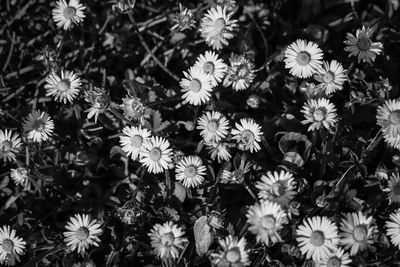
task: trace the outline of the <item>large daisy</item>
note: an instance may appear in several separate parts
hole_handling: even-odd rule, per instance
[[[184,94],[182,96],[183,99],[193,105],[200,105],[205,103],[209,101],[211,97],[211,92],[213,88],[211,75],[207,74],[200,68],[196,67],[192,67],[188,72],[184,72],[184,77],[180,82],[181,90]]]
[[[78,24],[84,20],[85,16],[84,12],[85,6],[81,5],[79,0],[70,0],[68,4],[65,0],[60,0],[56,3],[56,7],[52,10],[53,18],[54,22],[56,23],[58,28],[62,28],[66,30],[70,29],[73,23]]]
[[[213,253],[211,254],[213,266],[220,267],[241,267],[250,265],[249,257],[248,253],[246,249],[246,240],[243,238],[239,239],[235,236],[229,235],[224,239],[220,239],[219,242],[222,250],[217,253]]]
[[[219,112],[215,111],[207,111],[199,118],[198,123],[197,129],[201,130],[200,134],[206,142],[219,141],[227,136],[229,127],[229,123],[227,119]]]
[[[317,85],[318,89],[322,89],[326,95],[328,95],[338,90],[342,90],[344,83],[346,79],[345,71],[342,65],[335,60],[333,60],[329,63],[324,60],[323,66],[314,77],[320,84]]]
[[[252,154],[252,152],[256,152],[261,149],[259,142],[261,142],[262,133],[261,126],[251,119],[241,119],[240,124],[236,123],[235,126],[236,128],[231,131],[231,133],[233,136],[232,138],[238,142],[239,149],[244,150],[249,150]]]
[[[397,210],[397,211],[390,214],[390,218],[386,223],[385,225],[387,229],[386,233],[390,238],[391,241],[393,245],[398,246],[400,249],[400,210]]]
[[[11,162],[16,160],[16,156],[15,155],[19,150],[21,146],[21,137],[20,139],[17,133],[13,134],[14,133],[10,130],[4,130],[6,131],[0,130],[0,159],[3,159],[4,162],[10,161]]]
[[[21,238],[16,235],[16,231],[7,225],[0,228],[0,263],[8,266],[12,266],[16,264],[16,261],[20,261],[19,256],[24,254],[24,250],[27,243]]]
[[[137,160],[139,157],[140,153],[143,149],[143,145],[145,141],[149,139],[151,135],[150,131],[144,128],[132,126],[126,126],[122,131],[123,135],[120,136],[120,142],[122,149],[127,154],[128,158],[130,156],[132,160]]]
[[[140,162],[145,166],[150,173],[156,173],[154,174],[160,173],[167,169],[169,169],[169,165],[172,161],[172,150],[170,147],[170,143],[165,139],[161,137],[156,136],[155,138],[154,136],[144,142],[143,145]]]
[[[49,76],[45,79],[46,83],[45,87],[47,96],[53,96],[55,99],[57,101],[66,103],[67,101],[71,103],[76,97],[79,93],[79,90],[81,86],[81,81],[79,77],[75,73],[71,71],[61,71],[61,77],[54,73],[49,74]]]
[[[358,62],[362,61],[367,62],[373,62],[378,54],[382,53],[383,45],[381,42],[372,42],[371,37],[373,33],[373,29],[363,26],[362,29],[357,29],[355,37],[352,33],[347,33],[346,40],[343,42],[347,45],[344,50],[350,52],[349,57],[354,56],[358,58]]]
[[[307,131],[312,131],[321,129],[325,128],[329,130],[335,126],[337,119],[336,109],[333,103],[330,103],[328,99],[321,98],[316,100],[311,99],[302,107],[304,108],[300,111],[304,114],[305,120],[302,121],[302,124],[310,124]]]
[[[201,184],[204,180],[204,176],[206,173],[206,167],[202,164],[202,160],[197,156],[188,156],[180,160],[176,166],[176,180],[182,183],[186,188],[196,187]]]
[[[23,124],[24,130],[27,135],[28,139],[32,140],[35,142],[40,142],[48,140],[51,136],[53,132],[54,126],[54,122],[46,112],[32,111],[28,116]]]

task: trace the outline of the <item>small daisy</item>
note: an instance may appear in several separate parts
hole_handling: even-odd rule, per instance
[[[350,267],[350,265],[352,261],[349,256],[349,254],[344,252],[343,248],[338,248],[337,250],[332,253],[326,258],[322,259],[319,263],[318,267]]]
[[[226,87],[232,85],[232,88],[236,91],[246,90],[250,85],[253,81],[255,77],[254,64],[244,57],[240,55],[232,54],[230,58],[230,66],[228,67],[228,71],[223,84]]]
[[[97,246],[100,241],[98,237],[102,232],[101,225],[95,220],[90,220],[89,215],[83,214],[84,215],[76,214],[75,216],[70,218],[70,220],[65,227],[68,231],[63,232],[64,237],[64,241],[69,248],[73,251],[77,249],[78,253],[84,254],[86,249],[88,249],[90,244],[91,245]]]
[[[179,7],[180,11],[176,14],[173,16],[173,20],[174,24],[171,29],[171,31],[177,29],[182,32],[188,29],[194,28],[195,26],[195,17],[192,11],[187,8],[184,8],[179,2]]]
[[[188,72],[184,72],[184,76],[187,77],[181,80],[180,85],[182,89],[181,91],[185,93],[182,96],[183,99],[193,105],[200,105],[205,103],[209,101],[211,97],[211,92],[213,88],[212,81],[212,77],[204,72],[201,68],[193,67]]]
[[[365,62],[370,62],[370,63],[374,61],[377,55],[381,54],[384,45],[380,42],[372,42],[371,37],[373,33],[373,29],[364,27],[363,25],[363,29],[357,29],[355,37],[352,33],[347,33],[346,40],[343,42],[347,45],[344,50],[350,52],[349,57],[354,56],[358,57],[358,62],[364,61]]]
[[[261,201],[261,203],[257,203],[249,208],[246,215],[247,221],[250,225],[249,230],[252,233],[256,235],[257,242],[263,242],[268,246],[270,242],[274,244],[282,241],[279,231],[283,229],[283,225],[288,223],[288,219],[286,213],[279,204],[268,201]]]
[[[33,142],[40,142],[48,140],[51,136],[53,132],[54,126],[54,122],[46,112],[32,111],[28,116],[23,124],[24,130],[27,135],[28,139],[33,140]]]
[[[144,142],[143,145],[140,162],[145,166],[150,173],[156,173],[154,174],[160,173],[169,168],[169,165],[172,161],[172,149],[170,149],[170,144],[168,141],[161,137],[156,136],[155,138],[154,136]]]
[[[381,126],[382,127],[382,131],[387,134],[387,136],[392,138],[396,138],[400,136],[400,101],[396,100],[387,100],[384,104],[378,107],[377,114],[376,119],[377,117],[377,124]]]
[[[207,13],[202,19],[200,27],[200,31],[201,35],[205,40],[207,44],[215,50],[219,50],[228,45],[228,40],[234,37],[233,33],[234,29],[238,27],[237,20],[231,18],[234,13],[227,13],[226,7],[217,6],[209,9]]]
[[[202,163],[201,159],[197,156],[189,156],[180,160],[176,166],[176,180],[182,183],[186,188],[196,187],[201,184],[204,180],[204,176],[206,173],[206,167]]]
[[[45,87],[46,91],[46,96],[54,96],[55,100],[61,102],[66,103],[67,101],[71,103],[76,97],[79,93],[79,90],[81,86],[81,81],[79,77],[75,73],[71,71],[61,71],[61,77],[54,73],[52,73],[45,79],[46,83]]]
[[[202,69],[204,72],[212,77],[212,81],[214,86],[221,82],[225,75],[227,70],[227,66],[226,65],[223,61],[224,60],[220,59],[216,53],[212,51],[206,51],[204,55],[200,55],[197,60],[195,64],[195,67]]]
[[[289,69],[290,74],[300,78],[306,78],[310,77],[320,69],[322,64],[323,52],[314,42],[303,40],[298,39],[289,46],[286,50],[284,54],[285,58],[284,60],[285,64],[285,68]]]
[[[143,146],[144,142],[148,140],[151,136],[151,135],[150,131],[144,128],[132,126],[126,126],[122,131],[123,135],[120,136],[120,142],[122,149],[127,154],[128,158],[130,156],[133,161],[134,159],[134,161],[138,159],[141,151],[143,150]]]
[[[299,244],[300,249],[303,255],[304,253],[307,259],[312,259],[315,261],[319,261],[324,258],[328,258],[331,253],[335,251],[338,247],[339,243],[339,238],[337,226],[326,217],[315,216],[303,221],[303,224],[299,226],[296,231],[297,238],[296,239]]]
[[[335,106],[326,99],[325,98],[321,98],[316,100],[312,99],[307,102],[303,107],[304,108],[300,111],[304,114],[305,120],[302,121],[302,124],[310,124],[307,131],[312,131],[321,129],[325,128],[329,130],[334,127],[337,121],[337,117],[336,110]]]
[[[319,69],[317,74],[313,77],[320,83],[316,86],[320,89],[324,90],[326,95],[329,95],[334,92],[338,90],[342,90],[344,83],[346,79],[345,71],[342,65],[335,60],[332,60],[331,63],[324,61],[323,64],[323,68]]]
[[[119,106],[123,109],[124,115],[128,120],[130,120],[135,119],[133,120],[140,122],[143,117],[145,110],[145,108],[143,104],[140,100],[141,99],[137,98],[128,97],[122,99],[123,103]]]
[[[400,249],[400,210],[397,210],[397,211],[390,214],[390,221],[389,219],[386,223],[386,227],[387,229],[386,233],[390,238],[391,241],[393,245],[398,246]]]
[[[179,257],[180,251],[184,248],[183,243],[187,242],[187,238],[183,237],[184,231],[179,227],[170,221],[163,224],[156,224],[153,228],[149,234],[148,234],[151,240],[151,245],[155,254],[160,258],[165,259],[171,259],[169,258],[175,259]]]
[[[220,267],[225,267],[227,266],[232,267],[236,267],[249,266],[250,264],[249,257],[248,253],[246,249],[246,240],[243,238],[239,239],[234,236],[230,235],[223,239],[219,239],[219,243],[222,249],[219,253],[213,253],[211,254],[213,266]]]
[[[231,157],[231,155],[228,149],[228,147],[227,143],[223,142],[216,142],[213,141],[209,142],[205,142],[205,146],[209,153],[212,160],[213,160],[217,159],[218,163],[220,163],[224,161],[229,161]]]
[[[87,117],[87,119],[91,119],[94,115],[95,119],[95,122],[97,122],[98,117],[100,113],[102,113],[109,108],[110,102],[110,98],[109,96],[104,89],[96,87],[92,88],[94,89],[90,89],[86,91],[85,92],[85,101],[91,104],[91,107],[84,112],[88,112]]]
[[[273,174],[272,172],[267,172],[267,174],[261,176],[261,180],[256,185],[256,187],[259,191],[258,195],[259,199],[264,200],[269,200],[275,202],[279,204],[283,207],[288,207],[289,203],[294,197],[296,195],[295,188],[295,183],[293,175],[290,173],[282,170],[279,174],[276,170]]]
[[[205,142],[210,142],[214,141],[217,142],[224,138],[228,135],[229,123],[228,121],[220,112],[214,111],[211,112],[207,111],[199,118],[198,123],[197,129],[201,130],[200,134],[203,138]]]
[[[16,132],[14,135],[11,130],[0,130],[0,159],[3,159],[4,162],[10,161],[11,162],[16,160],[15,153],[17,153],[18,152],[21,145],[21,140]]]
[[[68,5],[65,0],[59,0],[56,5],[52,12],[54,21],[57,25],[58,28],[62,28],[65,30],[69,30],[73,23],[78,24],[84,20],[85,16],[84,12],[85,8],[86,7],[81,4],[80,4],[79,0],[70,0]]]
[[[15,265],[16,261],[20,261],[19,255],[23,255],[26,244],[24,240],[16,235],[16,231],[7,225],[0,228],[0,263],[9,266]]]
[[[232,138],[236,140],[238,144],[239,149],[244,150],[249,150],[252,154],[252,152],[256,152],[261,149],[259,142],[261,142],[261,137],[263,133],[262,133],[260,125],[259,125],[251,119],[241,119],[240,124],[236,123],[235,125],[236,129],[233,129],[231,133],[232,133],[233,137]]]
[[[22,167],[18,167],[17,169],[11,169],[10,175],[12,179],[16,185],[23,185],[28,177],[28,171],[26,168]]]
[[[340,228],[342,232],[341,235],[341,245],[345,247],[345,249],[350,249],[350,255],[353,256],[357,254],[357,252],[366,250],[369,245],[373,244],[373,237],[377,227],[373,226],[374,220],[372,216],[368,217],[360,212],[356,213],[346,213],[341,221]]]
[[[388,194],[387,196],[389,200],[390,203],[399,203],[400,201],[400,175],[397,173],[393,173],[390,177],[387,188],[386,187],[383,191],[387,193]]]

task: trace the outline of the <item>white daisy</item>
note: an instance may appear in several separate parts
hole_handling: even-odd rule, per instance
[[[392,173],[388,182],[388,186],[383,191],[387,193],[387,197],[388,197],[390,203],[399,203],[400,201],[400,175],[397,173]]]
[[[28,171],[26,168],[22,167],[18,167],[17,169],[11,169],[10,175],[12,179],[16,185],[23,185],[28,177]]]
[[[13,134],[14,133],[10,130],[4,130],[6,131],[0,130],[0,159],[3,159],[4,162],[10,161],[11,162],[16,160],[15,152],[16,153],[18,152],[21,145],[21,137],[20,139],[17,133]]]
[[[306,78],[310,77],[320,69],[322,64],[323,52],[314,42],[303,40],[298,39],[289,46],[285,51],[284,56],[285,68],[289,69],[290,74],[300,78]]]
[[[372,42],[371,37],[373,33],[373,29],[364,27],[363,25],[362,29],[357,29],[355,37],[352,33],[347,33],[346,40],[343,42],[347,45],[344,50],[350,52],[349,57],[354,56],[358,57],[358,62],[364,61],[365,62],[373,62],[377,55],[381,54],[384,45],[380,42]]]
[[[366,250],[374,241],[373,240],[376,229],[374,225],[374,220],[372,216],[368,217],[361,212],[355,213],[346,213],[341,221],[340,228],[342,232],[341,235],[341,245],[345,247],[345,249],[350,249],[350,255],[353,256],[357,254],[357,252]]]
[[[46,96],[54,96],[55,100],[61,102],[66,103],[67,101],[71,103],[76,97],[79,94],[79,90],[81,86],[81,81],[79,77],[75,73],[71,71],[61,71],[61,77],[54,73],[52,73],[45,79],[46,83],[45,87],[46,91]]]
[[[269,200],[275,202],[279,204],[283,207],[288,207],[289,203],[294,197],[296,195],[295,188],[296,183],[292,174],[288,172],[282,170],[280,173],[276,172],[273,173],[269,171],[266,175],[261,175],[261,181],[257,182],[256,187],[259,191],[258,196],[260,200]]]
[[[333,103],[330,103],[326,98],[321,98],[316,100],[311,99],[302,107],[304,108],[300,111],[304,114],[305,120],[302,121],[302,124],[310,124],[307,131],[312,131],[321,129],[325,128],[329,130],[336,125],[337,119],[336,109]]]
[[[234,123],[236,128],[231,131],[231,133],[233,136],[232,138],[236,140],[238,144],[239,149],[244,150],[249,150],[252,154],[252,152],[256,152],[261,149],[259,142],[261,142],[261,137],[263,133],[262,133],[260,125],[255,122],[251,119],[241,119],[240,124]]]
[[[378,107],[377,112],[377,124],[381,126],[382,127],[382,131],[388,135],[390,137],[395,138],[399,136],[400,136],[400,101],[396,100],[387,100],[384,104]]]
[[[394,246],[398,246],[400,249],[400,210],[397,210],[397,211],[390,214],[390,220],[387,221],[385,225],[387,229],[386,233],[390,238],[391,241]]]
[[[323,68],[319,69],[317,74],[313,77],[320,83],[316,86],[320,89],[324,90],[325,94],[328,95],[338,90],[342,90],[343,84],[346,79],[345,71],[342,65],[335,60],[333,60],[329,63],[325,61],[323,63]]]
[[[62,28],[67,31],[72,25],[73,23],[78,24],[84,20],[85,16],[84,11],[86,7],[81,4],[79,0],[70,0],[68,4],[65,0],[58,0],[55,7],[52,12],[54,22],[56,23],[58,28]]]
[[[184,76],[187,78],[182,78],[181,82],[180,80],[181,91],[185,93],[182,96],[183,99],[193,105],[200,105],[205,103],[209,101],[211,97],[211,92],[213,88],[211,76],[203,72],[202,68],[192,67],[188,72],[184,72]]]
[[[210,142],[214,141],[217,142],[224,138],[228,135],[229,123],[227,119],[220,112],[214,111],[210,111],[212,112],[207,111],[199,118],[198,123],[197,129],[201,130],[200,134],[205,142]]]
[[[223,161],[229,161],[231,157],[231,155],[228,149],[228,147],[227,143],[223,142],[218,142],[213,141],[209,142],[205,142],[205,146],[209,153],[212,160],[213,160],[217,159],[218,163],[221,163]]]
[[[182,183],[186,188],[196,187],[201,184],[204,180],[204,176],[206,173],[206,167],[202,164],[202,160],[197,156],[188,156],[180,160],[176,166],[176,180]]]
[[[282,241],[279,231],[283,229],[283,225],[288,223],[288,219],[286,213],[279,204],[268,201],[261,201],[261,203],[257,203],[249,208],[246,215],[247,221],[250,225],[249,230],[252,233],[256,235],[257,242],[264,242],[268,247],[270,243],[274,244]]]
[[[227,70],[227,67],[223,60],[219,58],[218,54],[217,54],[213,51],[206,51],[204,55],[200,55],[197,60],[195,64],[195,67],[202,69],[204,72],[212,77],[212,81],[214,86],[221,82],[225,75]]]
[[[97,237],[102,233],[101,225],[95,220],[90,219],[89,215],[83,214],[76,214],[75,216],[70,218],[70,220],[65,227],[68,231],[63,232],[64,237],[64,241],[69,248],[73,251],[77,249],[78,253],[84,254],[86,249],[88,249],[90,245],[98,246],[98,243],[102,241]]]
[[[16,235],[16,231],[7,225],[0,228],[0,263],[6,265],[11,266],[15,265],[15,263],[20,261],[19,255],[23,255],[26,244],[24,240]]]
[[[32,111],[27,117],[23,124],[24,130],[27,135],[27,139],[33,140],[33,142],[40,142],[48,140],[51,136],[53,132],[54,126],[54,122],[46,112]]]
[[[109,108],[110,102],[110,98],[109,96],[104,89],[96,87],[93,88],[86,91],[85,92],[85,101],[91,104],[91,107],[84,112],[88,112],[87,117],[87,119],[91,119],[94,115],[95,119],[95,122],[97,122],[98,117],[100,113],[102,113]]]
[[[298,226],[296,233],[297,237],[296,239],[299,244],[300,251],[305,254],[307,259],[313,259],[314,261],[318,261],[324,258],[326,258],[338,248],[339,243],[339,239],[338,230],[337,226],[326,217],[315,216],[303,221],[303,224]]]
[[[229,235],[224,239],[219,239],[219,243],[222,249],[219,253],[213,253],[211,254],[213,266],[220,267],[241,267],[250,265],[249,257],[248,253],[246,249],[246,242],[245,238],[238,239],[236,236]]]
[[[327,257],[322,259],[317,265],[319,267],[350,267],[350,265],[352,261],[349,256],[349,254],[345,252],[341,247],[337,249]]]
[[[228,13],[226,7],[217,6],[209,9],[207,13],[202,19],[200,27],[200,31],[201,35],[205,40],[207,44],[215,50],[219,50],[228,45],[228,40],[234,37],[233,33],[234,29],[238,27],[237,20],[231,18],[234,13]]]
[[[390,146],[399,150],[400,150],[400,135],[394,137],[389,134],[391,133],[384,132],[383,135],[385,142]]]
[[[148,140],[151,136],[151,132],[148,130],[144,128],[132,126],[126,126],[122,131],[123,135],[120,136],[120,143],[123,151],[127,154],[128,158],[130,156],[133,161],[134,159],[134,161],[138,159],[141,151],[143,150],[143,146],[144,142]]]
[[[171,221],[161,224],[156,224],[153,228],[149,234],[148,234],[151,240],[151,245],[155,254],[159,257],[163,259],[175,259],[179,257],[180,252],[183,248],[183,244],[188,240],[183,236],[185,232]]]
[[[246,90],[250,85],[253,81],[255,77],[255,71],[254,69],[255,65],[248,60],[248,59],[241,55],[232,54],[230,58],[230,65],[228,69],[226,77],[225,77],[223,85],[226,87],[232,85],[232,88],[236,91]]]
[[[172,149],[170,149],[170,143],[165,139],[161,137],[156,136],[155,138],[154,136],[144,142],[143,145],[140,162],[145,166],[150,173],[156,173],[154,174],[160,173],[169,168],[169,165],[172,161]]]

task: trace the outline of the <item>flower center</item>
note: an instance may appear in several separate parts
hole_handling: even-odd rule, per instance
[[[400,124],[400,110],[396,110],[392,112],[391,112],[389,116],[389,121],[393,124]]]
[[[142,137],[138,135],[136,135],[131,138],[131,142],[132,146],[136,147],[137,148],[141,146],[142,144]]]
[[[66,20],[67,18],[67,20],[72,18],[76,13],[76,9],[74,7],[68,6],[70,7],[65,8],[63,13],[65,18]]]
[[[392,192],[396,195],[400,195],[400,181],[396,182],[392,187]]]
[[[221,32],[224,28],[226,24],[225,20],[222,18],[218,18],[214,23],[214,28],[216,32]]]
[[[81,241],[86,240],[89,236],[89,230],[85,227],[80,227],[76,232],[76,238]]]
[[[201,89],[201,84],[200,80],[196,79],[192,79],[194,80],[191,80],[190,85],[190,87],[189,85],[191,91],[196,93],[200,91]]]
[[[271,185],[271,189],[272,193],[276,196],[280,196],[284,194],[285,190],[284,185],[280,184],[282,183],[276,182],[278,183],[275,183]]]
[[[316,121],[323,121],[325,118],[326,114],[326,110],[323,108],[318,108],[313,112],[313,116]]]
[[[36,120],[33,124],[32,128],[39,132],[42,132],[45,128],[45,122],[41,120]]]
[[[328,84],[333,82],[334,78],[334,73],[333,73],[330,71],[328,72],[323,75],[323,79],[324,83]]]
[[[330,258],[329,259],[327,263],[327,267],[340,267],[341,265],[341,261],[338,257],[334,256]]]
[[[268,230],[272,230],[275,229],[275,224],[276,222],[274,217],[270,215],[267,215],[261,218],[261,226],[266,229]]]
[[[242,64],[238,67],[237,71],[237,75],[239,79],[243,79],[248,77],[247,76],[250,74],[250,70],[247,64]]]
[[[174,242],[174,236],[172,232],[164,234],[161,238],[161,243],[165,246],[172,246]]]
[[[161,157],[162,154],[160,149],[158,148],[154,148],[150,151],[149,155],[151,160],[156,161],[158,161]]]
[[[235,247],[230,249],[226,252],[226,260],[229,262],[234,263],[239,261],[241,257],[240,256],[240,252],[239,248]]]
[[[246,144],[252,144],[255,138],[254,134],[250,131],[249,130],[245,130],[242,134],[241,139],[242,142]]]
[[[361,39],[360,37],[357,44],[359,49],[365,51],[370,49],[371,45],[371,41],[370,39],[365,37],[361,37]]]
[[[109,103],[110,100],[108,96],[104,94],[100,95],[95,98],[95,103],[99,105],[100,108],[104,109],[108,107]]]
[[[195,176],[196,174],[196,168],[193,166],[189,166],[185,168],[184,173],[185,177],[191,178]]]
[[[358,242],[360,242],[365,240],[367,236],[367,230],[365,225],[360,225],[354,228],[353,233],[354,239]]]
[[[68,91],[70,86],[70,82],[68,80],[64,79],[65,80],[61,80],[60,83],[59,81],[56,87],[58,91],[64,92]]]
[[[312,233],[310,239],[311,243],[315,246],[319,247],[320,246],[324,243],[324,236],[323,232],[319,231],[316,231]]]
[[[296,60],[299,65],[304,66],[308,65],[311,59],[311,55],[307,52],[306,51],[302,51],[296,56]]]
[[[212,122],[211,120],[207,126],[207,129],[211,132],[215,132],[218,128],[218,122],[214,120]]]
[[[6,140],[2,142],[1,147],[1,148],[3,152],[7,152],[11,150],[12,146],[12,142],[8,140]]]
[[[211,61],[204,63],[203,67],[203,71],[207,74],[213,74],[215,69],[215,67],[213,63],[214,62],[209,62]]]
[[[4,241],[3,239],[2,245],[2,249],[6,252],[12,252],[14,247],[14,243],[9,239],[5,239]]]

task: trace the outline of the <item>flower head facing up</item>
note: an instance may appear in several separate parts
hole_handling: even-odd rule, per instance
[[[85,101],[91,104],[91,107],[84,112],[88,112],[87,117],[87,119],[91,119],[94,115],[95,119],[95,122],[97,122],[98,117],[100,113],[102,113],[109,108],[110,102],[110,97],[104,89],[97,87],[95,87],[86,91],[85,92]]]
[[[231,157],[231,155],[228,148],[228,144],[224,142],[219,142],[211,141],[209,142],[205,142],[205,146],[209,153],[212,160],[218,159],[216,160],[220,163],[223,161],[229,161]]]
[[[345,71],[342,65],[335,60],[333,60],[329,63],[324,61],[323,66],[314,77],[320,84],[317,85],[318,89],[322,89],[326,95],[330,95],[336,91],[341,90],[346,79]]]
[[[218,6],[210,8],[207,13],[202,19],[200,27],[200,31],[201,35],[205,40],[207,44],[215,50],[219,50],[228,45],[228,40],[234,38],[233,32],[237,27],[237,20],[231,18],[234,13],[228,13],[226,7],[222,7],[218,5]]]
[[[56,101],[62,102],[65,104],[67,101],[71,103],[76,97],[79,93],[81,85],[81,81],[79,77],[75,73],[71,71],[61,71],[60,76],[55,73],[52,73],[45,79],[46,83],[45,87],[46,91],[46,96],[53,96]]]
[[[143,145],[151,136],[151,135],[150,131],[144,128],[132,126],[127,126],[122,131],[123,135],[120,136],[120,142],[122,149],[127,154],[128,158],[130,156],[132,160],[136,160],[139,158],[140,154],[143,149]]]
[[[345,252],[342,248],[338,248],[332,253],[331,253],[320,261],[318,266],[321,267],[350,267],[350,265],[352,261],[350,258],[349,254]]]
[[[165,139],[161,137],[156,136],[156,137],[153,136],[144,142],[143,145],[140,162],[147,168],[148,172],[156,174],[162,172],[167,169],[169,169],[169,165],[172,161],[172,150],[170,147],[170,143]]]
[[[16,158],[15,154],[18,153],[19,149],[21,146],[21,137],[20,139],[17,133],[13,134],[14,133],[10,130],[4,130],[6,131],[0,130],[0,159],[3,159],[4,162],[10,161],[11,162],[16,160]]]
[[[28,138],[34,142],[40,142],[48,140],[51,136],[53,132],[54,126],[54,122],[46,112],[32,111],[27,117],[23,125],[25,133],[26,133]]]
[[[63,233],[64,237],[64,241],[69,248],[73,251],[77,249],[78,253],[84,254],[91,244],[92,245],[97,246],[100,241],[98,237],[102,232],[101,225],[95,220],[90,219],[89,215],[83,214],[76,214],[75,216],[70,218],[70,220],[65,227],[67,231]]]
[[[219,242],[222,250],[217,253],[211,254],[213,266],[220,267],[230,266],[233,267],[238,267],[249,266],[250,264],[248,253],[246,249],[246,240],[243,238],[239,239],[235,236],[229,235],[224,239],[220,239]]]
[[[174,24],[171,29],[172,30],[178,29],[177,30],[182,32],[188,29],[194,28],[195,26],[196,20],[195,22],[195,17],[192,11],[187,8],[183,7],[179,2],[179,7],[180,11],[176,14],[173,16],[173,20]]]
[[[400,249],[400,210],[398,210],[394,212],[390,214],[390,216],[388,222],[387,220],[385,225],[387,230],[386,231],[387,237],[388,235],[393,245],[399,247]]]
[[[230,66],[228,67],[228,71],[223,84],[226,87],[232,85],[232,87],[235,91],[239,91],[248,89],[250,85],[253,81],[255,77],[254,64],[248,60],[248,59],[241,55],[232,54],[230,58]]]
[[[206,173],[206,167],[202,164],[202,160],[197,156],[189,156],[180,160],[176,166],[176,180],[181,182],[186,188],[196,187],[201,184],[204,180],[204,176]]]
[[[206,51],[204,55],[200,55],[197,60],[195,64],[195,67],[202,69],[204,73],[211,76],[212,80],[212,84],[215,86],[219,83],[221,82],[225,75],[227,70],[227,67],[223,60],[218,57],[218,56],[219,55],[212,51]]]
[[[261,142],[262,133],[260,124],[259,125],[251,119],[241,119],[240,124],[236,123],[235,126],[236,128],[231,131],[233,136],[232,138],[238,142],[238,148],[245,151],[248,150],[252,153],[256,152],[261,149],[259,142]]]
[[[366,217],[362,212],[354,213],[346,213],[341,221],[340,226],[341,232],[341,245],[345,247],[345,249],[350,249],[350,255],[352,256],[356,255],[359,251],[363,251],[367,249],[374,241],[373,240],[376,229],[374,225],[374,221],[373,217]]]
[[[57,25],[58,28],[62,28],[66,30],[70,29],[73,24],[78,24],[82,22],[85,17],[84,10],[87,8],[81,4],[79,0],[70,0],[68,4],[65,0],[59,0],[56,5],[52,12],[54,21]]]
[[[150,233],[148,234],[151,240],[151,244],[153,251],[159,258],[166,259],[171,259],[173,260],[179,257],[180,250],[184,249],[183,248],[183,244],[188,241],[184,236],[184,231],[179,227],[170,221],[163,224],[155,224]]]
[[[24,254],[24,250],[27,243],[21,238],[16,235],[16,231],[7,225],[0,228],[0,263],[10,266],[15,265],[16,261],[20,261],[19,256]]]
[[[213,88],[211,75],[205,73],[202,68],[196,67],[192,67],[188,72],[184,72],[184,77],[180,82],[181,90],[184,94],[182,96],[183,99],[193,105],[201,105],[209,101],[211,97],[211,92]]]
[[[266,244],[268,246],[270,242],[274,244],[283,240],[282,239],[279,232],[288,222],[287,214],[286,213],[279,204],[268,201],[261,201],[261,203],[257,203],[249,208],[247,214],[247,221],[250,225],[249,230],[252,233],[256,235],[257,242],[261,242]]]
[[[225,116],[223,116],[220,112],[214,111],[207,111],[199,118],[198,123],[197,129],[201,130],[200,134],[205,142],[210,142],[215,141],[217,142],[224,138],[228,135],[229,123]]]
[[[325,98],[321,98],[316,100],[312,99],[307,102],[303,107],[304,108],[300,111],[304,114],[305,120],[302,121],[302,124],[310,124],[307,131],[321,130],[319,129],[325,128],[329,130],[335,126],[337,121],[337,117],[336,110],[335,106],[326,99]]]
[[[314,261],[318,261],[327,257],[338,248],[339,243],[339,239],[338,230],[337,226],[326,217],[315,216],[303,221],[302,225],[298,226],[296,233],[297,237],[296,239],[299,244],[300,249],[303,255],[304,253],[307,259],[313,259]]]
[[[292,43],[286,50],[284,54],[285,58],[285,68],[290,69],[289,73],[299,78],[309,78],[318,71],[321,67],[322,63],[323,53],[321,49],[313,42],[299,39]]]
[[[16,169],[11,169],[10,175],[12,179],[16,185],[23,185],[28,178],[28,169],[27,169],[24,167],[19,167]]]
[[[358,58],[358,62],[364,61],[370,63],[374,61],[377,55],[381,54],[384,45],[380,42],[372,42],[371,37],[373,33],[373,29],[363,26],[362,29],[357,29],[355,37],[352,33],[347,33],[347,40],[343,42],[346,44],[345,51],[350,52],[349,57],[354,56]]]

